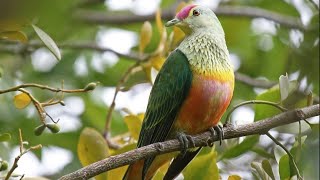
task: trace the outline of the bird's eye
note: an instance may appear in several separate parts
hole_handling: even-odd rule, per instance
[[[199,16],[200,14],[201,13],[197,10],[194,10],[193,12],[193,16]]]

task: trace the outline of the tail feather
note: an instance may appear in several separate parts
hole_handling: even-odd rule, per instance
[[[194,151],[187,151],[185,155],[183,157],[182,154],[180,154],[174,159],[170,165],[166,174],[165,175],[163,180],[172,180],[177,176],[180,174],[180,173],[188,164],[198,153],[201,149],[201,147]]]
[[[134,163],[129,166],[123,178],[123,180],[151,180],[159,168],[169,161],[174,157],[175,157],[177,153],[169,153],[167,154],[163,154],[155,157],[154,159],[147,170],[146,171],[144,175],[143,176],[143,172],[144,160],[141,160]]]
[[[129,166],[125,174],[124,175],[123,180],[142,180],[142,173],[143,161],[139,161],[135,163],[130,165]]]

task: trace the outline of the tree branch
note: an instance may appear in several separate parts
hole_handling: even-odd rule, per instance
[[[104,159],[82,168],[76,171],[66,175],[60,178],[60,180],[75,180],[88,179],[95,176],[99,174],[134,162],[144,158],[157,155],[171,152],[180,150],[180,142],[175,139],[162,142],[156,143],[136,149],[117,155]],[[296,122],[303,119],[312,117],[317,116],[320,114],[319,104],[312,106],[285,112],[270,118],[268,118],[249,124],[237,126],[238,127],[230,126],[224,127],[224,135],[225,139],[237,138],[239,137],[257,134],[265,134],[271,129],[283,125]],[[219,140],[217,136],[212,137],[210,132],[207,131],[201,134],[193,136],[194,141],[196,147],[205,146],[209,143]]]
[[[301,23],[300,18],[284,15],[274,12],[260,8],[251,7],[247,6],[221,6],[213,10],[217,15],[224,16],[240,17],[257,18],[263,18],[271,20],[284,26],[290,28],[294,28],[299,29],[304,31],[309,29]],[[98,24],[103,24],[122,25],[130,23],[135,23],[147,21],[151,21],[155,19],[155,14],[146,15],[142,16],[131,14],[125,14],[127,15],[120,14],[116,14],[99,12],[86,10],[79,10],[74,13],[74,17],[79,20],[89,23]],[[172,19],[175,15],[175,11],[171,8],[172,9],[167,9],[162,11],[162,20],[168,20]]]
[[[121,57],[127,58],[127,59],[135,61],[145,61],[151,55],[145,54],[141,56],[136,52],[133,51],[129,53],[121,53],[113,50],[109,48],[99,46],[99,45],[95,44],[95,42],[70,42],[68,43],[62,43],[58,44],[59,49],[60,48],[80,50],[91,50],[101,52],[111,52]],[[44,44],[38,41],[33,41],[26,44],[20,44],[15,42],[11,42],[7,42],[12,44],[2,46],[0,43],[0,52],[2,51],[4,52],[16,54],[22,53],[25,51],[32,52],[35,48],[44,47]],[[235,72],[235,79],[243,83],[254,87],[267,89],[277,84],[277,82],[260,79],[256,79],[244,74],[237,72]],[[314,100],[314,104],[319,103],[319,97],[315,95]]]
[[[142,57],[137,54],[139,53],[133,52],[128,53],[130,54],[125,53],[121,53],[113,50],[109,48],[103,47],[98,45],[94,42],[65,42],[67,43],[62,43],[58,44],[58,47],[61,48],[79,50],[93,50],[99,52],[111,52],[121,57],[122,57],[135,60],[144,60],[145,58],[144,56]],[[4,41],[6,42],[5,46],[0,44],[0,52],[3,51],[3,52],[17,54],[25,52],[33,52],[36,48],[45,47],[45,46],[42,42],[38,41],[31,41],[26,44],[24,44],[8,41]]]
[[[263,88],[267,89],[272,87],[278,83],[276,82],[260,79],[254,79],[251,77],[247,75],[237,72],[235,72],[235,79],[246,84],[250,85],[254,87]]]

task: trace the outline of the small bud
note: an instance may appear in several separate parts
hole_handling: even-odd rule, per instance
[[[307,106],[311,106],[313,103],[313,94],[314,93],[310,92],[309,93],[307,96]]]
[[[23,141],[22,144],[28,146],[29,144],[29,142],[27,141]]]
[[[65,106],[65,105],[64,101],[60,101],[60,103],[59,101],[60,105]]]
[[[6,161],[0,161],[0,171],[3,171],[8,169],[8,162]]]
[[[89,83],[84,89],[84,91],[90,91],[95,89],[97,85],[97,83],[93,82]]]
[[[34,129],[34,133],[36,136],[40,136],[43,132],[46,127],[46,126],[47,125],[43,124],[39,126]]]
[[[58,133],[60,130],[60,128],[58,124],[48,124],[46,125],[49,130],[53,133]]]
[[[39,144],[35,146],[33,146],[29,149],[35,150],[40,149],[43,147],[41,146],[43,145]]]

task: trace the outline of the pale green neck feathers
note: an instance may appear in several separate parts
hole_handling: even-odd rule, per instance
[[[222,28],[218,30],[211,30],[217,27],[212,27],[212,29],[202,28],[196,29],[190,34],[186,36],[179,46],[178,49],[182,51],[187,57],[193,71],[197,73],[202,74],[206,76],[233,76],[233,70],[231,65],[229,61],[229,53],[226,45],[225,40],[224,34]]]

